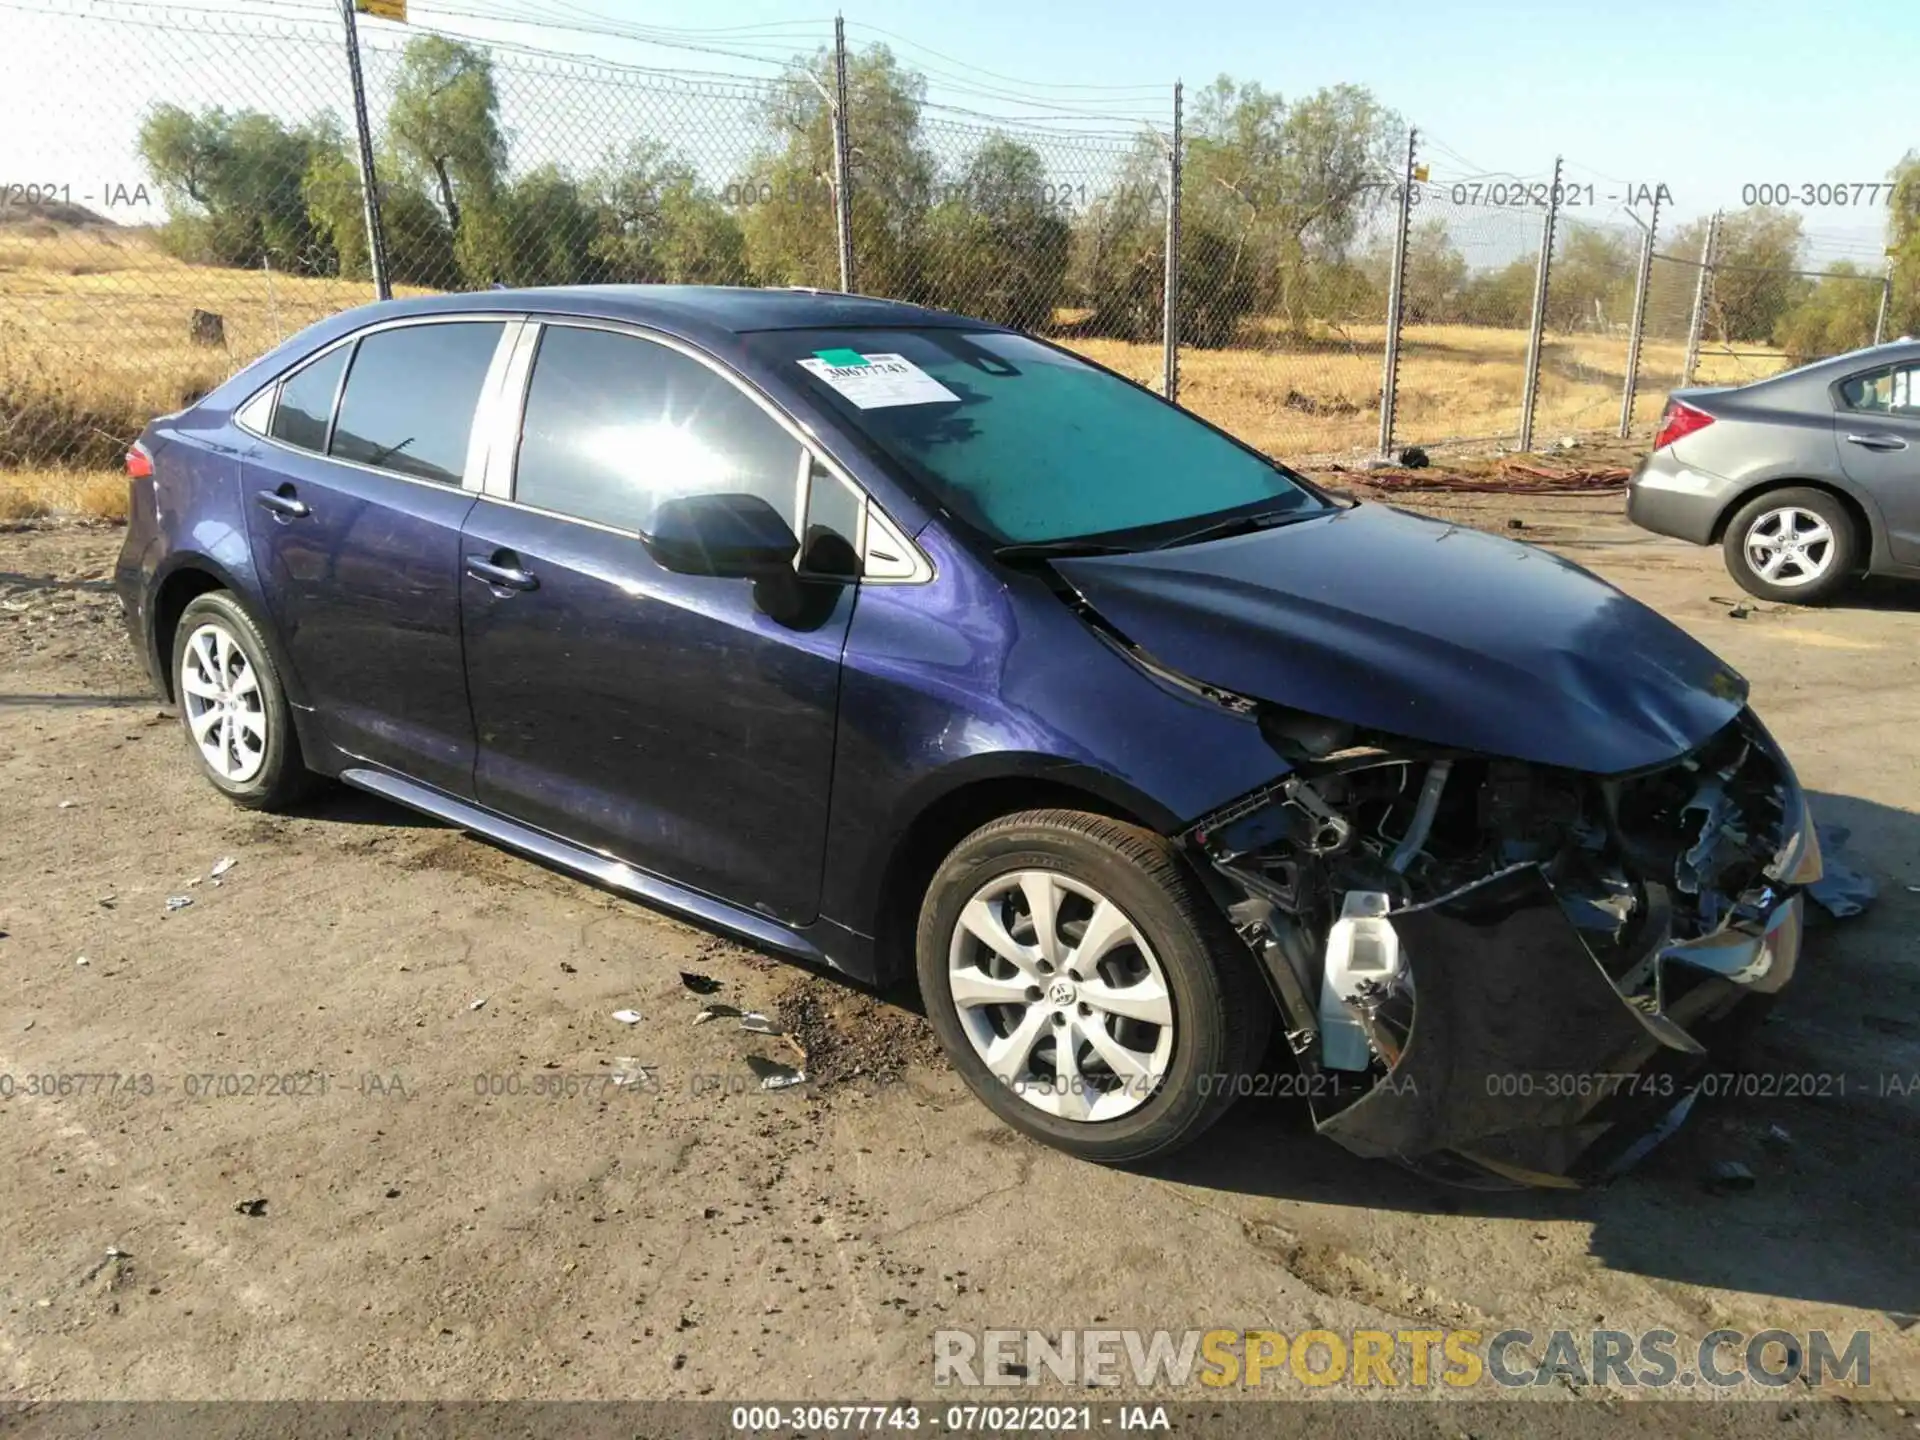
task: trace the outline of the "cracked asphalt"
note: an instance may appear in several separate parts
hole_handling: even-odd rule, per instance
[[[1865,918],[1813,928],[1798,983],[1761,1037],[1749,1091],[1714,1098],[1637,1172],[1603,1192],[1487,1194],[1445,1188],[1318,1141],[1294,1100],[1248,1099],[1196,1150],[1145,1171],[1100,1170],[1027,1143],[966,1095],[912,1009],[785,965],[368,798],[341,793],[292,818],[235,810],[199,780],[126,648],[107,584],[118,531],[51,524],[0,536],[0,1214],[0,1398],[880,1398],[930,1394],[935,1328],[1619,1328],[1870,1331],[1873,1398],[1920,1396],[1919,1304],[1920,961],[1920,589],[1877,586],[1832,611],[1734,610],[1718,555],[1630,531],[1616,498],[1442,497],[1404,502],[1548,544],[1651,602],[1750,676],[1758,707],[1882,897]],[[773,1013],[810,1054],[810,1083],[762,1092],[748,1058],[793,1063],[792,1046],[695,1015],[712,1001]],[[1717,1194],[1702,1179],[1724,1159],[1750,1167],[1751,1190]],[[711,998],[687,990],[682,970],[719,981]]]

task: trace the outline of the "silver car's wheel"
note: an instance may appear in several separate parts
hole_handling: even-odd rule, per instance
[[[965,1035],[994,1078],[1030,1105],[1064,1121],[1101,1122],[1127,1115],[1152,1097],[1166,1073],[1176,1039],[1176,1018],[1166,973],[1143,932],[1118,904],[1091,886],[1053,871],[1030,869],[1001,874],[979,888],[966,903],[951,933],[946,982]]]
[[[232,784],[245,785],[260,773],[268,753],[268,713],[258,679],[237,637],[219,620],[205,620],[190,632],[181,653],[179,690],[188,729],[205,762],[215,774]]]
[[[1744,544],[1747,561],[1755,574],[1766,583],[1788,590],[1815,584],[1828,575],[1835,557],[1835,531],[1815,512],[1795,505],[1783,505],[1763,511],[1747,527]]]

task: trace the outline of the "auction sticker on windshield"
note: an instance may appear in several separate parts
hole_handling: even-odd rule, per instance
[[[958,401],[959,397],[927,373],[897,353],[865,354],[849,349],[824,350],[797,362],[862,410]]]

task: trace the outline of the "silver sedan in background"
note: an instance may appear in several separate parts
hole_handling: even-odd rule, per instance
[[[1630,480],[1628,517],[1646,529],[1703,545],[1722,544],[1728,570],[1741,587],[1764,599],[1809,605],[1830,599],[1860,574],[1920,577],[1920,342],[1908,338],[1821,361],[1747,386],[1672,391],[1653,448]]]

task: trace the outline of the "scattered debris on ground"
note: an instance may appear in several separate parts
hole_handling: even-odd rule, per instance
[[[756,1054],[746,1056],[748,1067],[759,1080],[763,1090],[778,1090],[803,1083],[808,1079],[804,1070],[778,1062]]]
[[[922,1016],[860,991],[823,987],[816,983],[795,982],[779,998],[778,1009],[807,1056],[809,1070],[817,1086],[825,1088],[851,1080],[890,1084],[915,1067],[946,1069],[948,1064],[930,1027]]]

